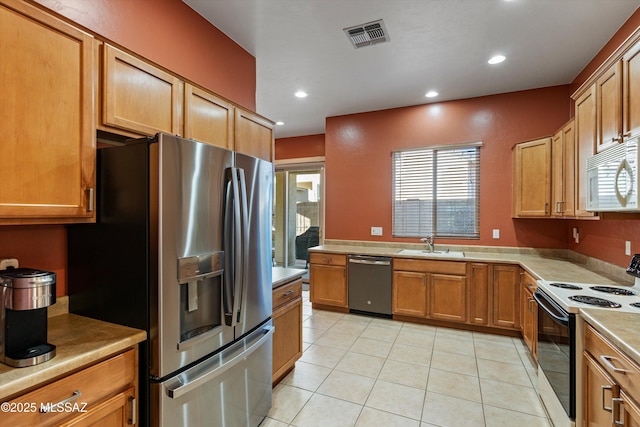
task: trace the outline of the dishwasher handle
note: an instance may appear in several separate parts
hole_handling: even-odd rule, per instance
[[[354,256],[350,255],[349,258],[349,263],[370,265],[389,266],[391,265],[391,257],[381,257],[361,255]]]

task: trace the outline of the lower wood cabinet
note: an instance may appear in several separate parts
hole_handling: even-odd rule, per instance
[[[272,381],[274,384],[281,380],[294,366],[296,362],[302,355],[302,280],[299,279],[285,284],[273,290],[272,305],[273,303],[273,312],[272,317],[275,328],[273,339]]]
[[[428,278],[427,273],[402,271],[394,271],[393,276],[392,309],[392,313],[395,314],[422,318],[427,316],[427,282]]]
[[[524,341],[533,356],[537,361],[537,343],[538,321],[538,305],[533,297],[533,293],[538,288],[535,280],[528,272],[524,272],[523,276],[523,280],[521,285],[520,296],[521,303],[520,308],[521,319],[520,320],[520,327]]]
[[[492,320],[491,325],[495,327],[514,329],[518,329],[519,325],[519,305],[520,267],[516,265],[502,265],[493,265],[492,297]]]
[[[583,355],[583,408],[584,426],[612,426],[635,427],[640,426],[640,407],[638,403],[640,396],[640,366],[632,360],[621,350],[598,332],[590,324],[585,324],[584,334],[585,348]]]
[[[490,265],[486,263],[480,263],[474,262],[467,265],[468,288],[469,324],[481,325],[485,326],[489,324],[489,319],[490,295],[492,275],[492,269]]]
[[[346,256],[341,254],[317,253],[310,254],[310,300],[314,305],[318,305],[343,309],[343,311],[348,310],[348,296],[347,279]]]
[[[1,424],[15,427],[54,426],[106,426],[113,427],[137,425],[137,389],[138,385],[137,350],[132,349],[73,374],[48,384],[12,400],[8,404],[24,408],[36,408],[32,411],[6,412],[2,414]]]
[[[465,276],[461,276],[441,274],[432,274],[430,280],[429,297],[429,318],[463,323],[467,321],[467,281]]]

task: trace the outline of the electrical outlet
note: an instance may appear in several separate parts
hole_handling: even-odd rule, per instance
[[[631,255],[631,241],[625,241],[625,255]]]
[[[493,229],[493,239],[499,239],[500,237],[500,230],[498,229]]]
[[[381,227],[371,227],[371,235],[374,236],[382,236],[383,234],[383,228]]]

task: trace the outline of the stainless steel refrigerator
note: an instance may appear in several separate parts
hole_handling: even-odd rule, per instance
[[[146,330],[149,337],[140,350],[140,425],[162,426],[258,426],[271,407],[272,326],[271,319],[271,211],[273,166],[269,162],[202,143],[159,133],[155,138],[139,140],[120,146],[99,149],[97,156],[97,223],[70,226],[68,232],[68,288],[70,312]]]

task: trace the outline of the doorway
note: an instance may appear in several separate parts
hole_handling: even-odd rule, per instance
[[[274,265],[281,267],[308,269],[309,257],[308,248],[320,245],[322,241],[324,218],[324,168],[322,164],[301,165],[276,165],[273,230]]]

